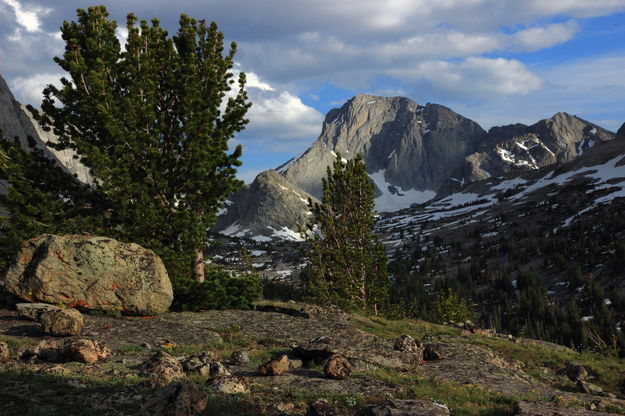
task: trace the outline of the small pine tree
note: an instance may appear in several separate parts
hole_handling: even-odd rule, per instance
[[[310,245],[311,276],[307,283],[310,296],[319,302],[335,304],[345,308],[377,312],[388,304],[389,286],[387,271],[387,260],[383,246],[378,237],[373,234],[374,218],[374,186],[367,175],[365,163],[359,154],[354,160],[345,161],[339,153],[332,167],[328,166],[326,176],[323,180],[323,195],[321,204],[308,201],[312,216],[306,227],[305,235]]]
[[[453,321],[456,322],[464,322],[472,318],[472,314],[468,302],[464,299],[460,299],[457,294],[452,288],[449,288],[445,291],[440,293],[433,305],[433,313],[436,320],[441,323]]]

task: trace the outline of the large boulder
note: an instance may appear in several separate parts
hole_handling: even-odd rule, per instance
[[[136,244],[120,242],[110,238],[85,235],[43,235],[27,241],[23,244],[15,262],[10,268],[4,280],[0,283],[7,292],[30,302],[43,302],[93,310],[120,311],[127,314],[150,315],[166,312],[173,299],[172,286],[162,261],[155,253]]]

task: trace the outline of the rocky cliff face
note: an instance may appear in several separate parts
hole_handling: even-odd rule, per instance
[[[77,175],[78,179],[84,182],[91,182],[90,176],[87,168],[74,158],[75,153],[70,150],[59,151],[49,148],[46,144],[48,141],[57,142],[57,137],[51,132],[45,132],[33,118],[29,111],[23,105],[16,101],[4,79],[0,75],[0,126],[2,129],[2,139],[8,139],[17,136],[25,149],[27,146],[27,137],[33,137],[39,147],[43,149],[50,158],[54,160],[69,173]]]
[[[301,189],[274,170],[269,170],[259,174],[251,185],[247,186],[234,194],[229,198],[215,225],[214,230],[228,236],[252,238],[257,241],[270,241],[275,238],[290,240],[299,240],[298,226],[306,223],[309,214],[307,203],[309,197],[315,202],[319,202],[315,198]]]
[[[369,174],[377,185],[376,202],[377,210],[388,211],[406,207],[415,202],[422,202],[431,198],[452,172],[466,156],[478,150],[487,133],[476,123],[440,105],[432,104],[421,106],[409,99],[401,97],[386,98],[368,95],[357,95],[340,108],[331,110],[326,116],[320,136],[306,153],[277,168],[287,179],[313,195],[321,197],[321,178],[325,175],[326,167],[332,163],[338,153],[348,160],[360,152],[365,158]]]
[[[530,126],[519,124],[491,128],[481,150],[467,156],[461,164],[457,167],[443,186],[439,189],[438,196],[443,196],[455,189],[465,184],[486,179],[490,177],[517,171],[536,170],[545,166],[569,162],[579,156],[598,143],[614,139],[614,134],[598,126],[577,117],[564,113],[557,113],[552,117],[538,122]]]

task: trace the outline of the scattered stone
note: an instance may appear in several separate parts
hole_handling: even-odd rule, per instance
[[[50,365],[42,367],[37,373],[43,375],[64,376],[69,374],[70,370],[60,364],[53,364],[55,365]]]
[[[438,360],[442,360],[444,357],[441,346],[437,344],[428,344],[425,346],[424,355],[424,359],[428,361]]]
[[[227,368],[220,362],[216,360],[214,360],[210,362],[209,367],[209,376],[215,378],[213,377],[229,376],[231,375]]]
[[[184,377],[184,374],[182,366],[174,357],[163,351],[159,351],[144,362],[141,366],[139,373],[143,376],[149,377],[159,383],[165,384],[174,379]]]
[[[15,305],[18,315],[23,318],[35,321],[39,321],[39,319],[43,312],[60,309],[58,306],[44,303],[18,303]]]
[[[422,342],[415,339],[409,335],[402,335],[395,340],[394,349],[405,353],[414,354],[417,360],[421,361],[423,360],[424,348],[425,348]]]
[[[364,411],[363,416],[450,416],[450,411],[446,406],[441,404],[431,402],[416,400],[392,400],[384,405],[373,406],[368,408]]]
[[[231,355],[229,361],[231,365],[239,366],[240,365],[248,364],[250,361],[250,359],[247,353],[243,351],[239,350],[238,351],[234,351]]]
[[[219,376],[221,377],[209,378],[206,383],[207,388],[213,392],[217,393],[228,394],[232,394],[245,393],[249,392],[249,383],[248,379],[244,377],[232,376]]]
[[[601,387],[595,385],[585,381],[579,380],[577,382],[577,387],[580,392],[592,395],[603,395],[603,391]]]
[[[94,363],[108,358],[111,354],[110,348],[103,342],[98,340],[85,338],[79,338],[81,339],[70,340],[66,342],[63,348],[63,354],[67,361],[74,361],[86,363]]]
[[[328,377],[341,380],[349,378],[351,374],[352,370],[352,365],[349,360],[345,357],[339,354],[335,354],[329,358],[324,367],[324,374]]]
[[[82,333],[84,322],[82,314],[75,309],[69,308],[67,309],[55,309],[42,312],[39,320],[45,333],[55,336],[78,336]]]
[[[283,354],[279,357],[275,359],[269,361],[263,364],[258,367],[258,372],[262,375],[271,376],[275,376],[280,375],[286,373],[289,369],[289,360],[287,356]]]
[[[576,382],[581,380],[582,381],[586,381],[588,377],[588,373],[586,369],[581,365],[573,363],[567,363],[565,368],[563,371],[566,376],[572,381]]]
[[[143,408],[145,414],[164,416],[193,416],[201,414],[208,404],[208,397],[203,389],[189,382],[174,382],[155,391],[151,399],[146,402]]]
[[[155,253],[136,244],[122,243],[110,238],[85,235],[67,235],[61,236],[48,234],[31,239],[23,244],[14,264],[10,267],[3,282],[6,291],[26,301],[50,303],[95,310],[120,311],[131,314],[144,315],[152,315],[167,311],[173,299],[172,286],[162,261]]]
[[[339,414],[336,408],[331,405],[326,399],[318,399],[311,403],[306,413],[306,416],[338,416]]]
[[[4,342],[0,342],[0,362],[1,362],[9,360],[11,353],[10,355],[10,350],[8,344]]]

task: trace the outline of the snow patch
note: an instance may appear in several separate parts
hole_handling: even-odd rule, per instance
[[[408,207],[412,204],[425,202],[430,200],[435,197],[436,193],[430,190],[419,191],[414,189],[404,190],[388,183],[385,178],[385,170],[381,169],[376,172],[369,175],[382,195],[375,198],[375,204],[377,211],[384,212],[396,211]],[[393,194],[388,187],[396,188],[399,192]]]

